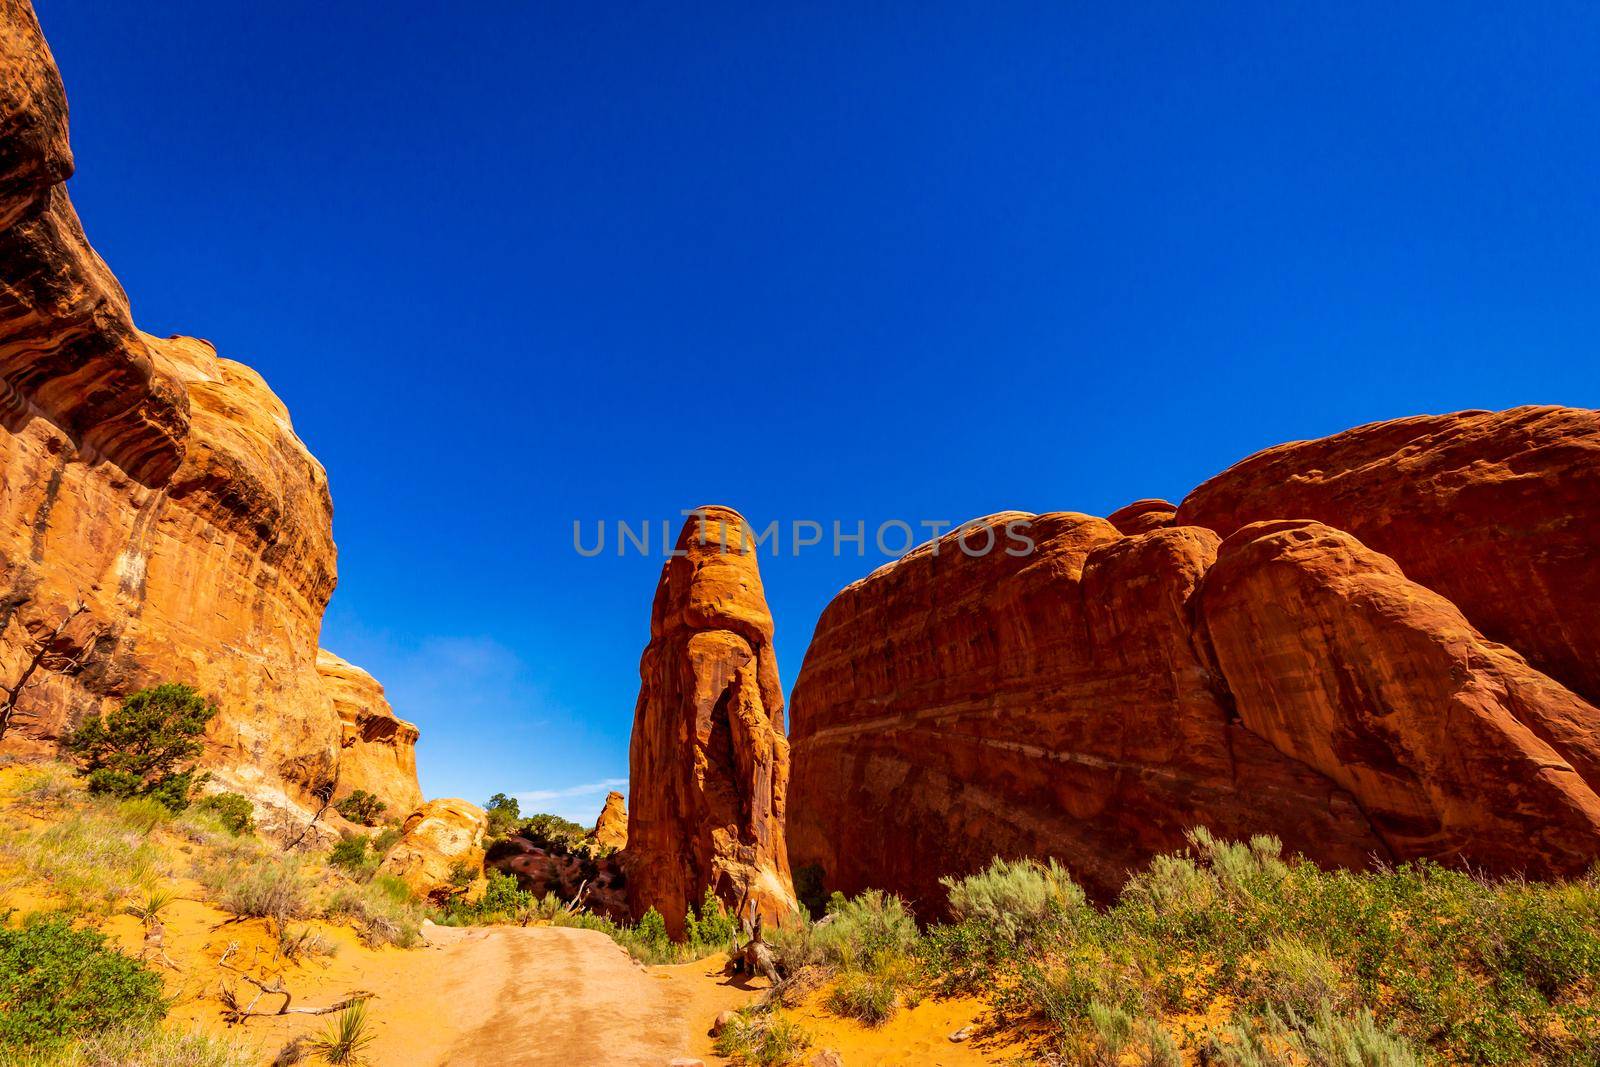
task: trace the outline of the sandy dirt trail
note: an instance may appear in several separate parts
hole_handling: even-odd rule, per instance
[[[385,991],[372,1010],[378,1038],[368,1055],[375,1066],[447,1064],[457,1067],[512,1065],[531,1067],[665,1066],[674,1058],[689,1053],[692,1022],[703,1028],[719,1009],[747,1001],[749,993],[707,980],[704,964],[679,977],[673,967],[646,972],[609,938],[595,931],[554,927],[466,929],[431,927],[427,932],[432,949],[385,959],[385,975],[372,974],[370,987]]]
[[[367,1015],[374,1041],[362,1054],[370,1067],[499,1067],[666,1067],[675,1058],[710,1051],[705,1031],[720,1011],[748,1003],[756,993],[724,977],[722,956],[674,967],[641,968],[606,935],[590,930],[549,927],[450,928],[424,924],[427,947],[409,950],[365,948],[348,929],[324,928],[338,951],[292,972],[287,979],[298,1005],[331,1004],[355,989],[376,992]],[[247,964],[271,958],[272,946],[258,929],[231,924],[212,907],[185,899],[171,908],[167,944],[184,968],[173,976],[179,998],[170,1019],[181,1026],[195,1026],[256,1048],[265,1065],[292,1039],[326,1032],[332,1018],[298,1015],[257,1018],[232,1029],[223,1025],[214,995],[218,980],[236,985],[239,981],[210,963],[231,943],[237,961]],[[129,951],[136,952],[142,929],[126,915],[108,923]]]

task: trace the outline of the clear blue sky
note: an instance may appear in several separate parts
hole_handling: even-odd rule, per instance
[[[92,239],[120,277],[146,330],[199,334],[266,375],[332,477],[341,578],[323,644],[372,670],[423,732],[419,765],[430,796],[542,791],[529,805],[592,820],[607,780],[626,778],[628,738],[658,559],[576,556],[572,520],[665,518],[697,503],[727,502],[755,519],[961,519],[1007,508],[1104,512],[1143,495],[1172,497],[1258,447],[1403,414],[1545,401],[1600,407],[1600,18],[1580,4],[938,5],[623,5],[336,3],[38,1],[67,84],[79,173],[70,186]],[[818,613],[836,590],[883,561],[815,553],[763,563],[785,685],[792,684]]]

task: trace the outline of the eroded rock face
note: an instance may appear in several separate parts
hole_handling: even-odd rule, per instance
[[[487,814],[476,805],[462,799],[444,798],[426,802],[408,816],[402,825],[403,836],[385,857],[380,870],[403,879],[419,895],[429,896],[449,888],[454,868],[463,863],[475,873],[482,870],[484,856],[482,844],[488,825]]]
[[[1196,488],[1179,508],[1178,522],[1209,527],[1225,537],[1247,524],[1264,520],[1310,518],[1346,531],[1397,563],[1407,577],[1448,598],[1483,635],[1512,646],[1536,667],[1593,702],[1600,701],[1600,472],[1600,412],[1562,407],[1523,407],[1500,412],[1470,411],[1373,423],[1319,440],[1281,445],[1249,457]]]
[[[650,641],[641,659],[641,687],[632,733],[627,841],[629,902],[635,918],[655,906],[676,936],[690,902],[698,903],[708,885],[731,909],[752,904],[771,920],[786,914],[795,904],[783,831],[790,751],[783,730],[783,702],[772,641],[773,622],[765,601],[753,547],[747,555],[744,520],[729,508],[711,507],[688,519],[678,539],[677,555],[665,564],[653,604]]]
[[[945,899],[937,877],[981,868],[993,855],[1055,855],[1102,896],[1155,853],[1180,848],[1185,828],[1203,824],[1225,838],[1268,832],[1319,862],[1352,866],[1425,857],[1503,874],[1576,875],[1600,855],[1600,712],[1565,683],[1588,676],[1594,601],[1572,595],[1594,579],[1596,549],[1595,494],[1573,497],[1600,472],[1592,411],[1525,409],[1408,421],[1267,452],[1201,487],[1179,508],[1142,500],[1105,520],[1069,513],[1033,516],[1034,556],[966,556],[951,538],[917,550],[842,591],[823,614],[793,693],[789,848],[795,868],[818,865],[827,889],[891,888],[931,915]],[[1347,531],[1303,517],[1347,507],[1352,524],[1399,543],[1431,581]],[[1442,589],[1470,589],[1481,565],[1492,590],[1524,589],[1545,618],[1472,592],[1470,609]],[[1496,642],[1479,615],[1539,649],[1539,657]],[[1276,508],[1282,521],[1249,524],[1235,517]],[[983,521],[998,526],[1025,516],[1009,512]],[[1565,665],[1561,676],[1540,672],[1539,663]]]
[[[910,554],[841,592],[824,612],[793,693],[794,776],[790,796],[789,843],[794,866],[820,864],[827,887],[853,893],[875,885],[902,893],[924,914],[936,914],[945,898],[937,878],[981,868],[994,856],[1060,856],[1093,891],[1108,894],[1152,854],[1182,847],[1185,829],[1203,823],[1232,838],[1271,830],[1293,847],[1357,866],[1382,847],[1349,793],[1240,726],[1190,624],[1191,602],[1218,545],[1212,532],[1179,527],[1126,538],[1105,520],[1084,515],[1003,513],[980,521],[996,526],[1030,517],[1037,550],[1031,557],[965,556],[951,536]]]
[[[154,338],[135,329],[121,288],[89,245],[61,184],[72,172],[62,85],[29,5],[7,0],[0,4],[0,289],[0,678],[10,685],[44,644],[47,654],[2,743],[6,751],[53,752],[61,732],[140,687],[173,680],[192,684],[220,705],[203,759],[220,784],[273,806],[314,807],[310,792],[339,774],[344,729],[317,666],[320,623],[337,575],[325,472],[295,435],[286,408],[253,370],[219,356],[209,343],[191,338]]]
[[[1227,539],[1205,581],[1201,617],[1240,717],[1247,729],[1336,782],[1356,798],[1393,856],[1469,863],[1479,869],[1544,876],[1580,874],[1600,852],[1600,712],[1533,668],[1511,649],[1484,639],[1449,601],[1406,578],[1396,564],[1345,533],[1307,519],[1247,525]]]
[[[341,753],[339,761],[339,796],[361,789],[384,800],[391,815],[414,810],[424,802],[416,774],[415,749],[418,728],[394,715],[381,686],[371,675],[323,648],[318,654],[317,670],[341,723]]]
[[[619,792],[613,791],[608,793],[592,835],[598,845],[620,851],[627,846],[627,813],[623,795]]]

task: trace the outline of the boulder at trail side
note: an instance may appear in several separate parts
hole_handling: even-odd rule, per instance
[[[403,835],[384,859],[380,869],[385,873],[398,876],[421,895],[434,894],[448,887],[457,866],[464,865],[476,875],[482,870],[484,852],[481,845],[488,826],[487,815],[481,808],[463,799],[446,798],[427,801],[408,816],[402,825]]]

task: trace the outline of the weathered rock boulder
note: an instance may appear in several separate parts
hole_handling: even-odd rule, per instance
[[[345,732],[318,667],[319,626],[337,577],[326,473],[295,435],[287,410],[258,374],[196,338],[153,338],[134,327],[124,291],[88,243],[62,184],[72,173],[62,84],[29,4],[7,0],[0,6],[0,352],[0,683],[11,687],[37,658],[41,663],[17,701],[0,747],[7,751],[51,753],[62,731],[142,687],[172,680],[192,684],[219,704],[203,759],[220,785],[301,815],[316,805],[311,794],[340,776]],[[396,745],[395,777],[407,775]]]
[[[1217,538],[1208,531],[1179,527],[1126,538],[1105,520],[1070,512],[1029,516],[1011,511],[980,521],[994,527],[1029,518],[1037,552],[1023,559],[996,552],[974,558],[960,551],[953,534],[911,553],[840,592],[822,615],[793,694],[789,846],[794,867],[819,865],[827,888],[853,893],[875,885],[899,892],[924,914],[936,914],[945,899],[938,877],[977,869],[996,856],[1060,856],[1092,890],[1106,895],[1155,852],[1182,848],[1185,829],[1202,823],[1231,838],[1275,831],[1290,847],[1358,866],[1383,847],[1347,790],[1279,751],[1240,725],[1190,621],[1195,591],[1215,557]]]
[[[1545,408],[1403,420],[1263,453],[1200,487],[1180,508],[1142,500],[1103,520],[1073,513],[1032,516],[1033,555],[963,554],[952,537],[920,548],[840,592],[823,614],[793,693],[788,844],[795,869],[816,866],[827,889],[892,888],[930,914],[944,901],[937,877],[976,869],[995,855],[1055,855],[1102,896],[1154,853],[1181,847],[1184,829],[1203,824],[1225,838],[1276,833],[1288,849],[1337,866],[1427,858],[1501,874],[1574,875],[1600,857],[1600,710],[1582,696],[1594,664],[1600,458],[1595,413]],[[995,526],[1030,517],[1008,512],[982,521]],[[1398,549],[1381,553],[1367,535]]]
[[[488,825],[487,814],[476,805],[462,799],[445,798],[428,801],[411,813],[402,824],[403,835],[382,861],[381,871],[399,877],[421,895],[430,896],[450,887],[453,870],[463,864],[475,872],[482,870],[484,855],[482,844]]]
[[[1593,702],[1600,701],[1600,521],[1600,412],[1562,407],[1522,407],[1500,412],[1470,411],[1373,423],[1315,441],[1288,443],[1253,455],[1199,486],[1181,503],[1178,522],[1209,527],[1225,537],[1246,524],[1265,520],[1311,518],[1353,534],[1366,546],[1393,559],[1410,579],[1448,598],[1486,637],[1512,646],[1537,668]]]
[[[1248,730],[1337,783],[1358,801],[1392,856],[1469,863],[1479,869],[1544,876],[1580,874],[1600,852],[1600,711],[1527,664],[1515,651],[1482,638],[1451,602],[1406,578],[1396,564],[1346,533],[1306,519],[1247,525],[1228,538],[1206,580],[1199,614],[1240,719]]]
[[[602,847],[619,851],[627,847],[627,823],[628,817],[623,796],[620,792],[610,791],[607,796],[593,831],[592,836],[596,844]]]
[[[772,642],[773,626],[744,519],[731,509],[709,506],[688,519],[662,572],[652,609],[651,636],[640,663],[641,686],[632,733],[627,848],[629,901],[636,918],[654,906],[677,936],[690,903],[698,903],[708,886],[731,908],[752,905],[774,920],[795,906],[783,831],[790,751],[784,734],[783,701]]]
[[[318,654],[317,670],[341,723],[341,748],[338,789],[341,796],[360,789],[380,798],[393,815],[413,811],[422,804],[423,798],[416,772],[415,745],[418,738],[418,728],[394,715],[381,686],[371,675],[323,648]]]

